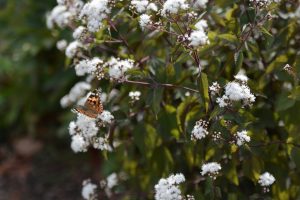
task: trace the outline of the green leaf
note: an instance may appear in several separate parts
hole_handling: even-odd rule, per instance
[[[242,51],[237,52],[234,56],[235,56],[235,60],[236,70],[235,70],[237,74],[239,72],[242,66],[244,60],[244,56]]]
[[[290,95],[287,97],[298,101],[300,100],[300,86],[298,86],[292,90]]]
[[[158,114],[161,108],[161,104],[163,97],[163,90],[164,92],[163,88],[159,87],[156,88],[156,89],[152,91],[152,100],[151,102],[152,108],[156,116]]]
[[[224,109],[219,107],[217,104],[216,106],[211,113],[209,119],[209,121],[213,119],[213,118],[217,116],[222,112],[223,112]]]
[[[238,186],[239,184],[238,176],[236,168],[236,164],[233,159],[228,165],[226,165],[225,169],[224,167],[225,174],[229,181]]]
[[[271,37],[273,37],[273,35],[267,30],[262,26],[260,26],[259,29],[265,34]]]
[[[198,105],[198,102],[196,98],[194,97],[190,97],[192,98],[187,98],[182,102],[180,104],[177,109],[176,117],[177,121],[177,124],[179,129],[181,133],[185,132],[186,126],[187,117],[191,109]]]
[[[295,147],[293,148],[292,149],[291,154],[291,158],[292,160],[296,165],[299,170],[300,166],[300,149]]]
[[[210,101],[208,89],[209,88],[207,75],[205,73],[201,73],[201,83],[204,100],[205,108],[207,114],[209,107],[209,101]]]
[[[287,109],[291,107],[295,104],[295,100],[293,99],[288,98],[287,94],[286,93],[282,93],[277,99],[276,104],[275,102],[276,111],[282,111]]]
[[[227,33],[229,34],[221,34],[216,36],[219,38],[225,40],[232,43],[237,43],[238,41],[237,37],[235,35],[231,34]]]
[[[276,68],[280,67],[282,68],[284,63],[285,64],[286,64],[288,60],[288,59],[287,55],[281,55],[277,57],[276,58],[268,67],[267,66],[266,73],[270,73],[274,71]]]
[[[226,26],[226,24],[223,18],[220,17],[220,15],[213,13],[211,13],[211,15],[215,22],[220,25],[224,27]]]
[[[170,63],[166,66],[166,71],[167,75],[171,77],[175,75],[175,72],[174,65]]]

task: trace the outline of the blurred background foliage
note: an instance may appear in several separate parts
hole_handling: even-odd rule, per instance
[[[196,199],[300,199],[300,148],[296,144],[300,144],[300,102],[300,90],[298,84],[298,78],[294,79],[283,70],[283,66],[288,63],[294,68],[298,77],[300,72],[299,43],[299,25],[296,19],[275,19],[267,23],[258,39],[247,42],[248,49],[243,48],[238,57],[239,64],[234,63],[234,52],[232,47],[237,45],[237,35],[242,26],[250,21],[238,8],[239,1],[213,1],[218,6],[230,7],[224,16],[217,15],[210,11],[216,25],[209,33],[211,44],[200,51],[200,56],[210,64],[204,70],[208,77],[209,84],[217,79],[221,84],[231,79],[241,68],[245,69],[250,79],[249,83],[251,90],[255,92],[257,99],[254,106],[249,109],[238,109],[235,113],[229,112],[224,114],[224,120],[229,120],[250,131],[252,140],[251,145],[257,147],[247,147],[239,149],[225,145],[215,143],[209,139],[195,143],[181,143],[176,141],[184,134],[188,137],[196,121],[202,118],[209,118],[221,111],[217,110],[206,114],[205,97],[193,98],[186,98],[182,91],[167,91],[160,88],[144,91],[145,97],[132,111],[142,110],[146,113],[143,124],[127,116],[130,107],[123,97],[135,87],[129,86],[117,86],[120,90],[120,99],[115,99],[106,106],[110,108],[114,105],[120,105],[121,111],[114,113],[116,118],[124,120],[115,131],[122,143],[116,151],[102,157],[99,152],[90,151],[85,154],[74,154],[69,147],[70,141],[67,128],[69,121],[75,116],[68,110],[61,110],[59,103],[60,98],[65,95],[78,79],[74,76],[74,71],[65,67],[65,56],[56,49],[55,45],[59,35],[67,35],[67,33],[52,32],[46,29],[45,20],[45,13],[56,5],[56,1],[12,0],[0,0],[0,111],[1,115],[0,126],[1,153],[0,158],[0,176],[4,177],[7,185],[0,182],[0,191],[14,191],[20,184],[29,199],[56,199],[80,199],[81,181],[90,176],[99,181],[100,165],[104,176],[112,172],[124,171],[129,175],[128,184],[120,185],[117,190],[125,192],[128,199],[142,199],[151,198],[153,187],[162,176],[167,176],[173,172],[181,172],[185,174],[188,181],[184,188],[187,192],[195,195]],[[188,60],[183,56],[171,69],[167,67],[162,70],[161,65],[164,59],[153,59],[149,61],[157,81],[196,87],[192,85],[198,81],[194,78],[182,78],[193,74],[181,66]],[[157,47],[163,44],[163,34],[143,45],[136,40],[141,32],[128,32],[126,25],[137,22],[124,18],[125,23],[121,29],[135,48],[136,56],[142,58],[144,51],[156,51]],[[219,161],[223,167],[222,174],[213,184],[210,179],[202,180],[200,176],[200,165],[208,161]],[[258,175],[267,170],[275,176],[276,181],[270,193],[264,195],[257,184]],[[285,12],[293,12],[298,5],[298,1],[292,1],[289,8],[285,2],[281,4],[280,9]],[[213,127],[229,135],[238,129],[234,126],[228,132],[222,120]],[[268,31],[270,27],[275,27],[277,32],[272,37]],[[160,58],[166,55],[164,51],[158,51],[154,54]],[[23,154],[29,146],[36,147],[31,152]],[[104,82],[104,92],[112,87]],[[20,170],[19,180],[14,176]],[[10,194],[4,192],[8,200]],[[216,56],[211,56],[212,50]],[[144,110],[145,105],[151,105]],[[16,169],[14,165],[22,166]],[[201,180],[194,184],[194,180]]]
[[[76,80],[72,71],[64,67],[64,56],[55,47],[56,40],[46,27],[45,22],[45,13],[57,4],[55,0],[40,1],[30,0],[0,0],[0,111],[1,115],[0,126],[0,200],[17,199],[80,199],[81,181],[91,174],[81,176],[84,171],[84,165],[80,170],[77,166],[81,163],[88,163],[88,159],[81,156],[76,156],[70,151],[67,133],[67,122],[64,117],[71,112],[66,112],[62,110],[59,104],[60,98],[66,93]],[[58,175],[58,171],[63,172]]]

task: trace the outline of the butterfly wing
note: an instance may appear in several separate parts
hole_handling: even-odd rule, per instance
[[[75,112],[80,113],[92,118],[96,118],[97,116],[103,112],[103,106],[100,100],[99,92],[96,90],[90,94],[85,103],[84,106],[79,106],[81,105],[76,106],[73,110]]]
[[[83,114],[91,118],[96,118],[98,114],[98,113],[92,110],[85,107],[86,106],[81,106],[80,105],[76,106],[73,110],[74,112]]]
[[[100,114],[103,112],[103,106],[100,99],[99,93],[97,91],[93,91],[88,98],[85,103],[84,106],[85,107],[90,110],[94,111],[95,113]]]

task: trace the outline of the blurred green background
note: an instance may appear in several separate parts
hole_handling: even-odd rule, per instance
[[[69,147],[70,143],[67,131],[66,117],[70,117],[71,113],[67,110],[63,111],[60,106],[59,100],[69,89],[75,81],[74,71],[64,68],[64,54],[58,51],[55,46],[56,42],[55,38],[46,27],[45,20],[45,13],[57,4],[55,0],[40,1],[32,0],[0,0],[0,111],[1,115],[0,126],[0,199],[80,199],[80,192],[82,180],[90,176],[90,168],[82,165],[88,156],[75,155]]]

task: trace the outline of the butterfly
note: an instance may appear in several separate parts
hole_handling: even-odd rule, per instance
[[[100,99],[100,93],[98,90],[94,90],[88,97],[86,101],[83,106],[79,105],[72,109],[73,112],[80,113],[91,118],[97,118],[97,116],[103,112],[103,106]]]

